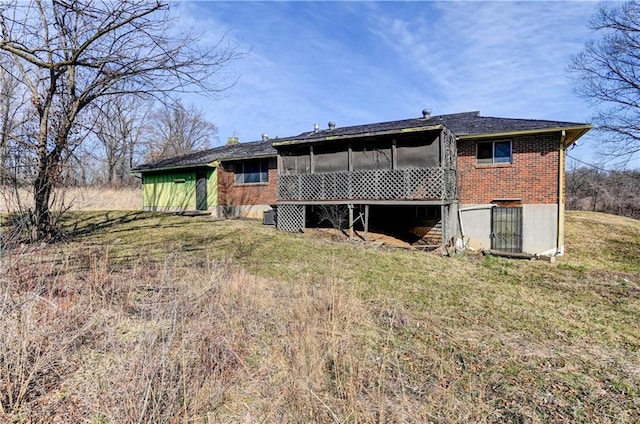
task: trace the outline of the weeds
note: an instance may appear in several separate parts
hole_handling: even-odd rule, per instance
[[[72,223],[77,239],[58,246],[15,247],[4,258],[0,288],[0,422],[193,423],[270,422],[637,422],[640,417],[640,342],[637,331],[640,285],[638,274],[619,270],[630,266],[620,260],[613,271],[569,257],[556,264],[469,256],[449,259],[408,251],[388,251],[288,235],[245,221],[220,222],[147,214],[101,214],[75,216]]]

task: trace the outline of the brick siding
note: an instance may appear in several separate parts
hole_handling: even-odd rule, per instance
[[[275,158],[269,158],[268,171],[268,183],[254,184],[235,184],[235,175],[233,163],[223,163],[218,169],[218,206],[225,206],[269,205],[276,204],[277,180],[277,163]]]
[[[487,204],[496,199],[514,198],[521,199],[523,204],[552,204],[558,202],[558,166],[560,134],[542,135],[512,137],[512,164],[476,165],[476,140],[464,140],[458,142],[458,196],[461,204]],[[501,138],[496,140],[506,140],[510,138]]]

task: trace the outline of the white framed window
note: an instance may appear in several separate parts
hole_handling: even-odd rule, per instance
[[[487,141],[477,142],[476,147],[476,154],[477,164],[483,165],[488,164],[499,164],[512,163],[512,140],[500,140],[498,141]]]
[[[235,164],[235,184],[257,184],[268,183],[268,160],[264,159],[260,159],[256,160],[251,160]]]

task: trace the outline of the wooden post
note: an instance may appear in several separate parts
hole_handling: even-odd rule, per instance
[[[392,162],[392,169],[395,170],[397,169],[397,144],[396,139],[393,139],[392,142],[391,150]]]
[[[315,173],[315,164],[314,147],[312,144],[309,149],[310,159],[310,173],[313,174]]]
[[[365,205],[364,226],[364,237],[365,241],[368,241],[369,218],[369,205],[367,204]]]
[[[354,225],[353,212],[353,205],[351,204],[348,205],[349,219],[349,239],[352,239],[354,234],[353,225]]]

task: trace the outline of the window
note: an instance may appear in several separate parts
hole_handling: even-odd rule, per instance
[[[396,150],[397,158],[396,163],[398,169],[423,168],[440,166],[440,146],[437,135],[428,134],[418,137],[405,137],[399,138],[396,142]]]
[[[304,147],[288,149],[281,153],[281,162],[283,168],[281,172],[285,175],[305,174],[309,174],[311,166],[309,146],[302,146]]]
[[[235,180],[236,184],[253,184],[268,183],[268,160],[253,160],[236,164],[235,169]]]
[[[388,169],[392,169],[391,145],[390,141],[386,141],[366,141],[358,143],[354,143],[352,148],[353,170],[356,171],[362,171]]]
[[[314,172],[317,173],[342,172],[348,171],[349,167],[349,158],[347,146],[337,146],[333,145],[325,146],[319,145],[314,147]]]
[[[491,164],[512,163],[512,149],[511,140],[507,140],[505,141],[500,141],[478,142],[476,154],[477,164]]]

